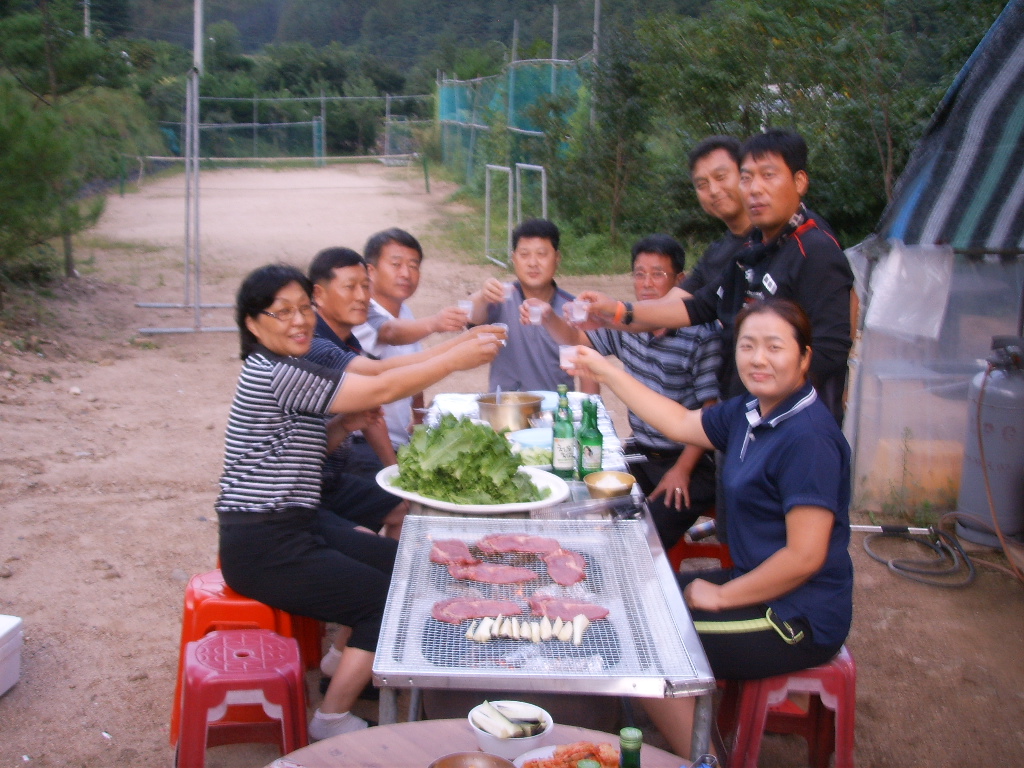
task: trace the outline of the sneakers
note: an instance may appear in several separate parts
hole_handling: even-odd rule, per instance
[[[368,722],[349,712],[342,714],[324,714],[318,708],[309,724],[308,729],[308,734],[310,741],[317,741],[347,733],[364,729],[368,727]]]

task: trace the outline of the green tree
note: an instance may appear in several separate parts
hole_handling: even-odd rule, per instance
[[[644,228],[657,209],[648,212],[646,191],[649,181],[648,155],[645,145],[652,112],[640,86],[636,54],[636,39],[626,31],[622,30],[610,36],[594,74],[590,109],[577,109],[574,118],[566,124],[570,137],[564,163],[564,173],[558,172],[556,184],[559,207],[585,231],[606,233],[616,245],[619,241],[623,220],[629,220],[631,230]]]
[[[251,61],[245,57],[238,29],[232,22],[226,20],[213,23],[206,28],[205,35],[204,64],[207,71],[211,74],[218,72],[230,72],[238,70],[249,70]]]
[[[82,195],[89,185],[117,176],[123,167],[123,154],[154,150],[159,140],[137,95],[114,89],[129,84],[129,64],[121,53],[97,39],[85,39],[81,33],[81,18],[71,2],[39,3],[37,12],[19,12],[0,20],[0,63],[7,74],[4,81],[5,116],[10,108],[9,131],[19,126],[33,136],[6,140],[0,150],[5,153],[5,182],[20,179],[24,173],[35,174],[33,184],[9,186],[4,192],[8,199],[23,195],[24,201],[7,199],[9,209],[35,212],[33,223],[14,217],[1,220],[4,257],[9,260],[16,250],[28,251],[59,235],[64,243],[65,275],[75,275],[71,236],[95,223],[103,204],[102,194]],[[20,93],[15,92],[10,82],[16,82]]]
[[[74,147],[56,111],[36,109],[32,98],[9,77],[0,75],[0,210],[4,211],[0,223],[0,307],[4,286],[25,277],[37,279],[48,277],[38,259],[22,259],[25,254],[40,248],[62,232],[62,212],[67,203],[61,193],[63,181],[71,171],[74,160]]]
[[[366,154],[376,143],[377,131],[383,112],[383,105],[376,100],[367,99],[345,103],[345,111],[350,117],[349,121],[354,134],[354,145],[352,149],[357,153]],[[355,75],[346,82],[343,95],[353,97],[375,97],[379,95],[373,82],[364,75]]]
[[[871,230],[890,196],[894,182],[936,102],[963,61],[953,53],[972,50],[999,10],[1000,2],[956,0],[817,0],[813,5],[799,0],[719,0],[700,18],[658,17],[641,22],[638,35],[651,53],[639,65],[643,86],[658,110],[660,166],[683,165],[687,148],[710,133],[731,133],[743,138],[766,127],[792,127],[804,134],[810,148],[811,202],[849,242],[858,240]],[[675,197],[687,220],[698,221],[701,217],[687,184],[684,195]]]

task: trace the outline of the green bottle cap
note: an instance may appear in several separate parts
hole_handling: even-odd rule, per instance
[[[625,748],[632,749],[637,749],[641,747],[642,743],[643,735],[641,730],[634,727],[627,727],[620,730],[620,745]]]

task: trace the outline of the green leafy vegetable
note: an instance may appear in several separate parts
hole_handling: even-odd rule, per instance
[[[550,489],[539,490],[525,473],[519,473],[520,459],[514,454],[508,441],[488,426],[446,414],[435,428],[416,427],[409,444],[401,447],[398,453],[399,474],[393,482],[395,486],[429,498],[456,504],[485,505],[532,502],[550,496]]]
[[[538,466],[551,465],[552,461],[552,451],[550,447],[545,448],[535,447],[522,447],[518,452],[519,459],[523,465],[530,466]],[[512,449],[515,450],[515,445]]]

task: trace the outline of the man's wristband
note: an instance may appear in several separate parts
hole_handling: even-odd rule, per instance
[[[622,323],[627,326],[631,324],[634,318],[633,309],[633,305],[629,302],[625,302],[623,306],[624,306],[624,312],[622,318]]]
[[[619,324],[623,319],[624,315],[626,311],[626,306],[627,305],[620,301],[616,305],[616,309],[612,319],[614,323]]]

